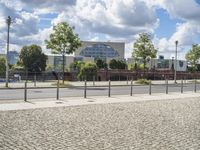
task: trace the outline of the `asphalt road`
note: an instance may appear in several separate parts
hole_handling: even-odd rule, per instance
[[[28,99],[33,99],[52,98],[56,98],[56,93],[57,89],[55,88],[39,88],[35,89],[28,89],[27,91]],[[24,98],[24,89],[0,89],[0,100],[23,100]],[[60,88],[60,98],[65,97],[80,97],[84,96],[84,88],[82,87],[77,87],[73,88]],[[108,94],[108,87],[88,87],[87,90],[87,96],[107,96]],[[111,87],[111,96],[116,95],[130,95],[130,85],[126,86],[115,86]],[[133,94],[148,94],[149,92],[149,87],[150,86],[147,85],[143,86],[133,86]],[[152,85],[151,90],[152,88],[152,94],[155,93],[165,93],[166,91],[166,86],[164,85]],[[177,85],[169,85],[168,90],[169,94],[171,92],[180,92],[181,94],[181,85],[179,84]],[[194,84],[184,84],[183,88],[183,92],[190,91],[194,91]],[[199,85],[197,85],[197,92],[199,88]]]

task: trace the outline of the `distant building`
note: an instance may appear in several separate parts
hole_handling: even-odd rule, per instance
[[[153,69],[154,68],[158,70],[168,70],[175,69],[177,71],[186,71],[187,69],[187,61],[183,60],[177,60],[177,66],[176,68],[175,61],[174,59],[164,59],[164,56],[158,58],[161,58],[159,59],[153,59],[155,58],[151,59],[148,63],[147,61],[146,67],[150,69]],[[143,60],[141,59],[137,60],[137,62],[136,61],[132,58],[128,58],[127,61],[128,64],[132,64],[133,67],[135,63],[135,62],[138,64],[143,64]]]
[[[104,60],[106,61],[112,59],[124,59],[125,45],[125,43],[121,42],[100,42],[86,41],[82,41],[82,46],[75,51],[75,57],[85,57],[90,58],[88,57],[95,59],[93,60],[100,59]]]
[[[19,53],[16,51],[10,51],[9,50],[8,55],[9,64],[15,65],[17,62],[19,58]]]

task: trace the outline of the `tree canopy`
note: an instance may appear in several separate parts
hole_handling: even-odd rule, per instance
[[[65,54],[70,54],[74,52],[77,48],[81,46],[81,44],[80,40],[77,33],[76,35],[73,30],[75,29],[69,25],[67,22],[62,22],[53,27],[53,33],[50,34],[49,40],[45,40],[46,45],[47,49],[51,49],[52,53],[55,54],[61,54],[63,57],[63,84],[64,82],[64,78],[65,58]]]
[[[93,76],[96,76],[97,72],[97,67],[95,63],[87,62],[86,63],[81,65],[80,71],[78,75],[78,78],[81,79],[81,78],[84,79],[89,80],[93,80]]]
[[[39,72],[44,71],[46,67],[46,63],[47,57],[42,51],[41,47],[37,45],[33,45],[35,44],[28,46],[24,46],[21,50],[19,57],[20,58],[20,62],[17,64],[21,64],[24,68],[25,70],[26,68],[28,72]]]
[[[189,64],[189,67],[191,67],[191,71],[196,71],[197,69],[197,65],[198,61],[200,58],[200,46],[196,44],[194,44],[191,49],[187,52],[185,57]]]
[[[6,70],[6,59],[2,57],[0,57],[0,77],[5,76]]]
[[[126,62],[125,62],[121,60],[112,59],[109,63],[109,67],[112,69],[126,69],[127,67],[127,66]]]
[[[144,67],[146,67],[146,62],[147,62],[146,58],[148,57],[155,58],[157,53],[157,49],[155,49],[153,44],[150,38],[150,35],[146,33],[141,33],[143,34],[139,34],[139,38],[135,41],[133,48],[133,50],[132,57],[136,58],[141,57],[143,59]]]
[[[97,68],[100,69],[106,69],[107,68],[107,64],[104,60],[100,59],[97,59],[96,62]]]

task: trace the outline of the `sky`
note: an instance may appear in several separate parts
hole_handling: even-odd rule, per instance
[[[10,35],[10,50],[15,50],[20,51],[23,46],[26,45],[36,44],[40,45],[45,53],[50,53],[51,51],[47,49],[43,40],[47,39],[52,31],[52,27],[58,23],[66,21],[71,25],[75,27],[75,32],[78,33],[81,40],[92,41],[102,41],[125,42],[125,57],[127,58],[131,57],[133,45],[139,34],[144,32],[150,34],[155,47],[158,49],[158,55],[164,55],[165,58],[171,59],[175,54],[175,41],[178,40],[178,59],[185,59],[185,53],[191,48],[192,44],[200,44],[200,0],[121,0],[0,0],[0,53],[5,53],[6,49],[7,31],[6,18],[11,15],[12,21]]]

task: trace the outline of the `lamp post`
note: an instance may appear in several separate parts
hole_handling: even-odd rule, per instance
[[[174,83],[177,83],[176,80],[177,73],[176,75],[177,71],[177,52],[178,40],[176,40],[175,43],[176,47],[175,56],[175,63],[174,72],[175,70],[174,75]]]
[[[9,15],[7,19],[6,20],[6,22],[8,27],[7,32],[7,45],[6,58],[6,82],[5,86],[8,87],[8,82],[9,78],[8,80],[9,76],[9,72],[8,59],[9,45],[9,35],[11,22],[11,18]]]

